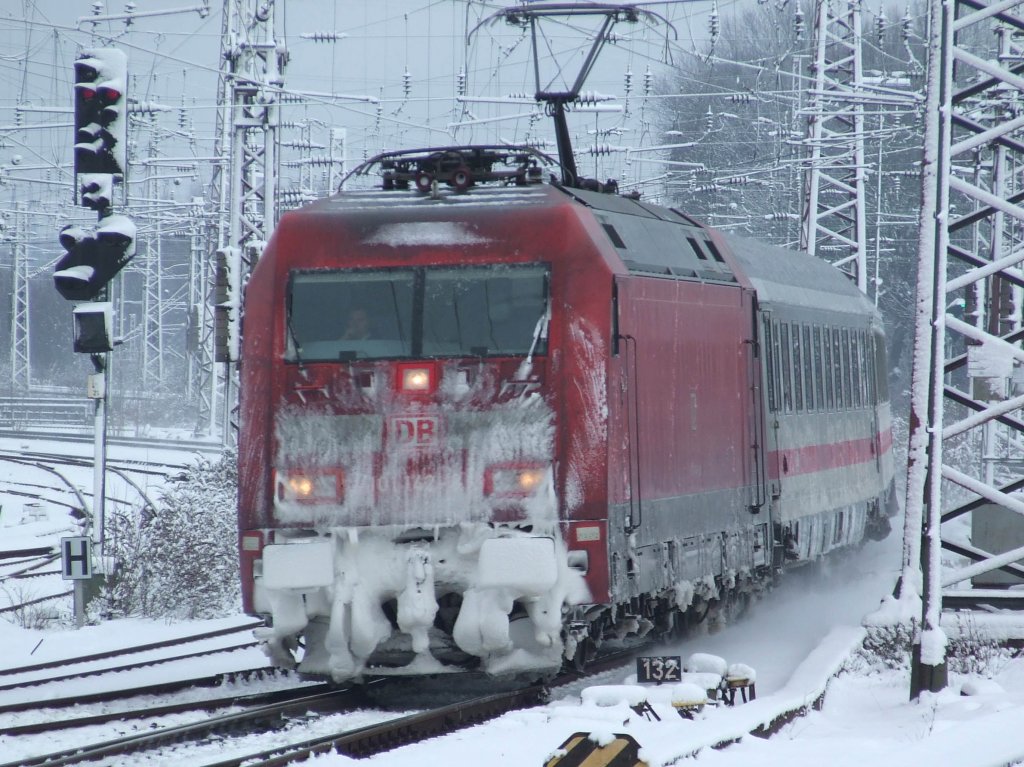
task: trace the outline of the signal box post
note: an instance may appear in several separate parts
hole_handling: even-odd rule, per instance
[[[95,400],[94,505],[92,518],[87,527],[90,538],[95,540],[99,573],[104,572],[106,438],[108,365],[106,356],[114,347],[112,328],[113,304],[104,300],[108,284],[134,256],[136,227],[129,217],[113,213],[114,196],[118,188],[126,189],[127,155],[127,55],[115,47],[84,50],[74,63],[74,172],[77,204],[97,212],[98,222],[95,228],[74,224],[66,226],[60,231],[59,239],[65,253],[57,262],[54,274],[54,286],[63,298],[77,303],[72,312],[75,324],[74,351],[90,355],[95,371],[88,379],[88,397]],[[88,573],[78,578],[92,578],[91,562]]]

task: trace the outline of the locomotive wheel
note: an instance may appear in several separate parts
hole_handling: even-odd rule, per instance
[[[571,664],[574,670],[578,672],[583,672],[589,663],[596,657],[597,651],[597,646],[593,639],[589,637],[585,637],[579,641],[572,659]]]

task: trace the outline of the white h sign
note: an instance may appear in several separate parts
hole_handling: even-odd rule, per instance
[[[85,536],[61,538],[62,577],[66,580],[88,579],[92,577],[92,566],[91,543],[90,538]]]

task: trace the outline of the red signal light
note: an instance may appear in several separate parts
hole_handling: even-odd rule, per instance
[[[417,362],[415,363],[399,363],[396,367],[396,387],[399,392],[415,396],[432,394],[437,389],[438,379],[436,365],[426,362]]]

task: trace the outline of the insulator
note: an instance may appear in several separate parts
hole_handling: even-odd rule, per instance
[[[910,14],[910,10],[908,6],[903,17],[901,19],[901,33],[902,37],[905,42],[909,41],[912,25],[912,18]]]
[[[533,101],[535,97],[525,92],[515,92],[507,94],[506,98],[513,100],[528,100]]]
[[[631,70],[627,70],[624,77],[624,93],[627,97],[631,94],[632,88],[632,84],[633,74]]]
[[[875,20],[877,39],[880,46],[883,43],[884,35],[887,25],[884,8],[880,8],[879,12]]]
[[[94,15],[100,15],[103,11],[105,6],[103,2],[97,1],[92,3],[92,11]]]
[[[603,156],[612,154],[612,148],[606,144],[600,145],[591,145],[589,148],[589,154],[593,156]]]
[[[648,66],[645,72],[644,77],[644,96],[648,96],[652,94],[653,88],[653,74]]]
[[[751,99],[751,94],[747,93],[735,93],[730,95],[730,101],[734,103],[738,103],[745,104],[750,103]]]
[[[402,76],[403,84],[403,94],[406,99],[410,96],[411,90],[411,75],[407,67]]]
[[[798,5],[795,10],[794,19],[794,31],[796,39],[799,40],[803,39],[804,34],[806,30],[806,26],[804,18],[804,14],[801,8]]]
[[[707,113],[705,117],[705,131],[709,132],[713,130],[714,124],[713,120],[714,116],[709,105]]]
[[[457,94],[460,96],[464,96],[466,92],[466,73],[464,68],[461,68],[457,76]]]
[[[717,3],[717,1],[713,3],[711,14],[710,13],[708,22],[710,34],[712,41],[716,41],[720,35],[720,24]]]
[[[127,2],[125,5],[125,12],[128,14],[133,14],[137,8],[136,3],[132,2]]]
[[[575,103],[583,105],[595,105],[599,102],[609,100],[609,98],[595,91],[584,91],[580,93],[575,100]]]
[[[735,176],[727,178],[724,183],[731,185],[745,185],[749,183],[751,179],[748,175],[742,175],[740,176]]]
[[[327,42],[336,42],[349,36],[345,33],[337,31],[319,31],[317,32],[300,34],[300,38],[320,43]]]

